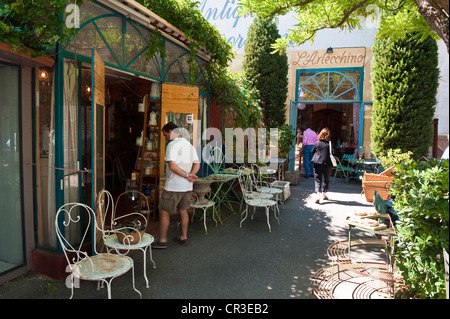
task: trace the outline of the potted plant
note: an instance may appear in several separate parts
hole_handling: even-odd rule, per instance
[[[135,218],[133,221],[122,224],[118,224],[114,230],[120,243],[127,245],[131,245],[138,244],[145,233],[146,227],[142,222]]]

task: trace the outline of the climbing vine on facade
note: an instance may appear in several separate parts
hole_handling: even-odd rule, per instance
[[[7,43],[15,50],[20,50],[25,53],[29,53],[33,56],[39,56],[45,54],[52,55],[60,44],[68,43],[73,38],[76,33],[76,28],[62,28],[64,20],[71,12],[65,12],[67,5],[74,2],[67,0],[3,0],[0,4],[0,43]],[[81,5],[82,1],[78,0],[76,4]]]

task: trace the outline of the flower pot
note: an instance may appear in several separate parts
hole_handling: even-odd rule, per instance
[[[193,191],[198,197],[198,203],[204,205],[208,203],[208,199],[204,197],[211,192],[211,188],[210,187],[211,181],[207,180],[199,180],[201,179],[194,181],[193,187]]]
[[[138,244],[143,237],[145,233],[145,230],[141,230],[143,231],[137,232],[128,233],[118,232],[116,233],[119,242],[125,245],[133,245]]]

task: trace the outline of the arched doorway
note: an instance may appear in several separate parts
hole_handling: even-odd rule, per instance
[[[315,131],[319,131],[324,127],[329,127],[333,134],[332,140],[335,145],[353,148],[357,147],[359,143],[360,118],[361,110],[363,79],[363,68],[349,68],[345,69],[335,69],[331,70],[315,69],[297,70],[297,79],[296,102],[299,103],[299,108],[297,120],[297,126],[301,128],[307,121]]]

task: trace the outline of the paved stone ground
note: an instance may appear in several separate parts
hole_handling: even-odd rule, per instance
[[[291,194],[280,214],[280,226],[271,215],[272,232],[268,232],[264,211],[257,211],[252,221],[249,217],[239,228],[240,214],[229,215],[222,225],[217,226],[208,218],[208,235],[204,234],[203,223],[196,218],[189,228],[189,246],[181,246],[172,242],[166,250],[153,249],[153,258],[158,268],[152,270],[150,262],[147,268],[150,288],[145,288],[141,252],[134,252],[136,287],[141,291],[143,299],[287,299],[315,299],[311,292],[310,276],[317,270],[330,264],[326,252],[328,246],[337,240],[346,240],[348,227],[343,221],[347,215],[355,210],[370,210],[374,207],[361,194],[361,184],[356,182],[346,183],[338,178],[332,185],[328,194],[329,200],[321,204],[315,204],[313,195],[314,183],[312,178],[306,179],[302,177],[299,185],[291,187]],[[45,277],[30,273],[0,286],[0,299],[65,299],[70,297],[70,291],[63,282],[55,281]],[[112,284],[112,298],[134,299],[139,297],[132,289],[131,274],[127,274],[114,280]],[[96,290],[95,282],[82,282],[80,288],[75,289],[74,299],[105,299],[107,295],[106,289]],[[379,251],[368,252],[362,251],[351,255],[364,259],[379,259]],[[169,232],[169,238],[176,237],[178,232],[173,222]],[[153,220],[152,234],[157,235],[157,222]],[[355,233],[353,237],[368,235]]]

